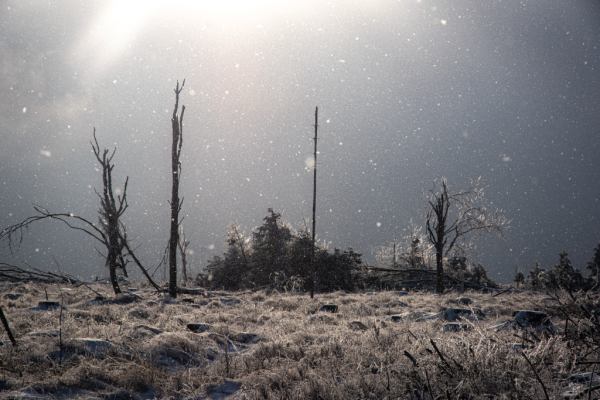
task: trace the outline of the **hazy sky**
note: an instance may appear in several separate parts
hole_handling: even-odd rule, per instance
[[[311,157],[315,105],[319,107],[319,161],[317,205],[317,235],[334,246],[353,247],[372,262],[370,248],[406,235],[410,221],[423,225],[423,191],[434,179],[446,177],[452,189],[463,189],[480,175],[489,201],[503,209],[512,221],[506,241],[494,236],[478,244],[479,254],[471,258],[488,269],[491,278],[504,284],[512,281],[516,262],[526,273],[538,260],[545,269],[557,264],[559,251],[567,251],[575,265],[583,270],[600,238],[600,81],[600,5],[594,1],[435,1],[431,0],[273,1],[5,1],[0,3],[0,229],[33,215],[32,202],[55,212],[71,212],[95,221],[99,202],[93,188],[101,188],[101,175],[89,144],[94,126],[101,147],[117,148],[113,176],[116,188],[129,176],[129,208],[123,218],[146,266],[154,265],[167,241],[169,221],[171,121],[176,80],[187,79],[179,102],[185,105],[180,196],[185,197],[182,213],[196,273],[213,254],[219,254],[228,223],[236,221],[250,233],[272,207],[297,228],[302,217],[312,215],[312,173],[305,162]],[[94,242],[54,221],[32,226],[16,258],[1,256],[0,261],[55,270],[53,256],[64,270],[80,276],[106,275],[102,261],[94,251]]]

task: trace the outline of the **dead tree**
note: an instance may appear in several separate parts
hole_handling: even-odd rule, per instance
[[[443,276],[443,259],[452,252],[465,255],[470,249],[470,239],[474,236],[495,232],[503,237],[503,230],[507,228],[509,223],[503,215],[502,211],[497,209],[491,210],[484,205],[485,201],[483,188],[479,187],[480,179],[474,181],[466,191],[453,191],[449,189],[446,179],[442,177],[441,181],[433,181],[433,188],[422,194],[428,203],[425,210],[426,224],[428,239],[436,251],[436,292],[443,293],[444,289]]]
[[[314,179],[313,198],[312,221],[312,240],[311,255],[310,280],[310,295],[311,299],[314,298],[314,291],[315,281],[314,277],[315,273],[315,245],[316,247],[315,238],[315,230],[316,222],[315,218],[316,210],[316,194],[317,172],[317,140],[318,118],[318,107],[316,107],[315,114],[315,121],[314,130],[315,134],[314,139]]]
[[[177,113],[178,109],[179,95],[182,90],[185,83],[185,78],[180,88],[178,82],[174,90],[176,96],[174,109],[171,121],[172,123],[172,158],[171,162],[172,172],[172,192],[170,204],[171,210],[170,238],[169,243],[169,293],[171,297],[177,298],[177,260],[176,260],[179,237],[179,214],[184,199],[180,200],[178,195],[181,170],[180,156],[182,143],[182,137],[183,117],[186,106],[182,106],[181,113],[178,117]]]
[[[0,241],[6,242],[12,256],[14,247],[19,248],[23,238],[23,229],[27,230],[32,223],[46,219],[59,220],[72,229],[80,231],[90,236],[102,244],[107,250],[107,255],[102,255],[109,270],[109,275],[115,294],[121,293],[116,273],[117,269],[124,269],[127,262],[127,257],[131,256],[152,285],[158,290],[161,289],[152,280],[131,249],[128,243],[125,227],[121,222],[120,218],[127,208],[126,192],[128,179],[124,183],[123,196],[114,197],[112,187],[112,171],[115,166],[111,162],[116,149],[108,157],[109,149],[104,149],[101,155],[94,128],[92,148],[97,159],[103,167],[103,189],[101,194],[96,191],[102,203],[99,212],[99,224],[97,225],[82,217],[69,213],[52,213],[42,206],[33,205],[37,215],[32,216],[19,223],[6,228],[0,232]],[[127,253],[123,254],[125,248]]]
[[[117,277],[117,269],[119,266],[124,269],[125,265],[124,259],[122,255],[123,244],[122,244],[120,231],[121,227],[120,218],[128,207],[126,195],[128,176],[125,181],[122,198],[119,194],[116,202],[113,194],[112,181],[112,171],[115,165],[110,163],[116,151],[116,147],[110,156],[107,157],[109,150],[105,148],[100,156],[100,149],[95,134],[95,129],[94,127],[93,137],[95,142],[91,142],[93,151],[102,168],[103,189],[101,194],[95,190],[96,194],[100,197],[101,205],[99,212],[99,223],[104,234],[107,250],[106,265],[109,269],[109,275],[115,294],[121,293]]]

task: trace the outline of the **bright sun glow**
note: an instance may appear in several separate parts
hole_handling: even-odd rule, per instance
[[[163,2],[157,1],[117,1],[112,2],[99,16],[94,22],[88,32],[77,46],[77,53],[86,58],[91,58],[92,64],[96,71],[100,71],[109,64],[124,50],[131,44],[143,26],[159,9]]]
[[[206,1],[180,0],[169,1],[163,0],[114,0],[102,11],[87,33],[78,44],[75,50],[76,54],[89,62],[96,71],[100,71],[110,64],[125,50],[132,45],[148,24],[163,20],[172,22],[184,16],[197,15],[199,20],[209,21],[223,25],[239,26],[248,23],[254,23],[257,19],[264,23],[283,8],[289,9],[299,5],[301,0],[290,0],[284,3],[276,0],[228,0]]]
[[[249,13],[253,13],[262,9],[276,6],[279,2],[272,0],[256,0],[252,1],[236,0],[226,0],[222,1],[191,2],[190,5],[194,4],[199,8],[204,9],[209,12],[224,15],[230,14],[231,15],[236,15]]]

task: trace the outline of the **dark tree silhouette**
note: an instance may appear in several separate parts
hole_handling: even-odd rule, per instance
[[[526,283],[527,283],[534,289],[536,289],[540,287],[540,275],[546,270],[541,268],[540,264],[536,262],[536,264],[531,269],[528,274],[526,278]]]
[[[256,267],[258,275],[252,280],[259,285],[265,285],[272,281],[273,278],[281,273],[285,273],[289,264],[290,260],[287,252],[288,246],[293,237],[292,233],[288,225],[283,223],[281,213],[274,212],[273,208],[268,208],[268,215],[263,219],[265,223],[254,230],[252,234],[253,262]]]
[[[309,291],[311,287],[309,266],[310,248],[312,241],[310,232],[306,225],[300,231],[296,231],[283,221],[281,214],[269,208],[263,224],[253,230],[251,237],[247,238],[235,225],[229,225],[225,243],[227,249],[223,256],[214,256],[206,268],[209,275],[200,276],[200,283],[211,288],[233,290],[267,288],[286,289],[299,288]],[[361,255],[349,248],[346,252],[336,248],[333,253],[325,248],[316,247],[315,252],[315,285],[321,291],[344,290],[352,290],[354,283],[353,275],[362,262]]]
[[[501,210],[489,210],[485,203],[484,192],[479,179],[472,183],[466,191],[453,191],[449,189],[446,179],[442,177],[441,181],[434,181],[432,189],[422,193],[427,202],[425,213],[428,239],[436,251],[436,291],[442,294],[444,289],[443,278],[443,260],[450,254],[464,255],[470,250],[471,238],[475,236],[495,232],[503,236],[503,231],[507,226],[509,221],[504,218]]]
[[[183,89],[185,82],[185,78],[180,88],[178,81],[175,90],[175,104],[172,119],[172,155],[171,159],[172,179],[172,192],[170,204],[171,212],[170,234],[169,247],[169,293],[173,298],[177,298],[177,251],[179,239],[179,214],[184,199],[180,201],[178,193],[181,170],[180,158],[182,142],[183,119],[185,106],[181,106],[181,115],[177,116],[179,99],[179,95]]]
[[[214,256],[206,268],[210,280],[201,284],[231,290],[240,290],[248,286],[252,286],[255,282],[250,283],[248,274],[252,271],[247,258],[252,254],[246,239],[235,224],[231,224],[227,229],[228,231],[225,242],[227,249],[223,256]]]
[[[554,290],[563,289],[569,291],[577,291],[585,288],[585,283],[584,279],[579,271],[573,267],[571,261],[566,252],[561,252],[559,255],[559,263],[553,267],[550,271],[545,272],[540,275],[540,282],[543,287],[547,289]]]
[[[520,271],[516,271],[518,272],[515,274],[514,280],[513,280],[517,287],[521,287],[525,282],[525,278],[524,274]]]
[[[593,256],[591,261],[588,262],[586,267],[590,272],[590,276],[595,278],[596,280],[596,284],[600,283],[600,241],[596,247],[595,247]]]

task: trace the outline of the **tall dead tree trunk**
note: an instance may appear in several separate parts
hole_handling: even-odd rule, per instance
[[[316,212],[316,194],[317,172],[317,141],[318,119],[318,107],[316,107],[315,114],[315,123],[314,127],[315,131],[314,142],[314,178],[313,199],[312,222],[312,236],[311,259],[310,284],[311,293],[310,294],[311,299],[314,298],[315,284],[315,245],[316,247],[315,238],[315,232],[316,222],[315,218]]]
[[[436,251],[436,270],[437,274],[436,285],[436,293],[444,293],[443,274],[443,250],[447,240],[446,225],[448,216],[449,206],[448,191],[446,183],[442,182],[443,187],[442,192],[435,203],[430,202],[432,212],[434,216],[433,220],[437,222],[432,230],[429,223],[427,226],[429,231],[434,233],[429,235],[433,238],[434,244]]]
[[[182,106],[181,115],[177,116],[179,97],[185,83],[185,78],[180,88],[178,82],[174,90],[176,95],[175,104],[172,119],[172,179],[172,194],[170,203],[171,211],[170,239],[169,244],[169,293],[171,297],[177,298],[177,250],[179,238],[179,213],[183,200],[180,201],[178,194],[181,169],[180,157],[182,142],[182,124],[185,106]]]

